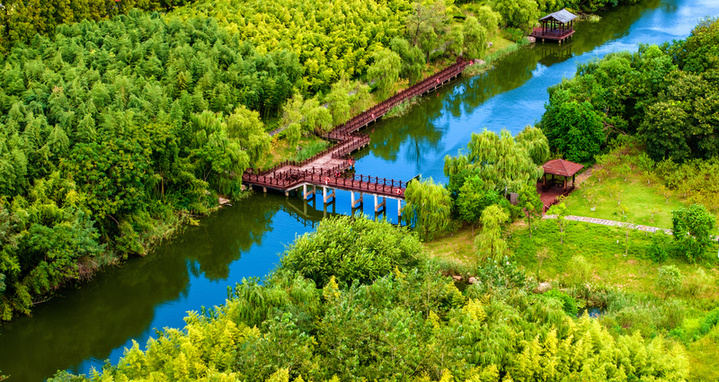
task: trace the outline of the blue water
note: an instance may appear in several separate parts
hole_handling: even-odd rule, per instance
[[[247,277],[266,276],[279,262],[279,255],[296,236],[310,231],[324,217],[333,213],[350,214],[350,193],[339,191],[335,204],[323,208],[321,201],[307,204],[299,198],[258,194],[202,220],[199,226],[189,228],[145,258],[134,259],[95,277],[93,281],[37,307],[33,317],[23,317],[0,327],[0,370],[12,376],[11,381],[35,381],[44,379],[63,369],[76,373],[87,373],[93,368],[101,368],[107,358],[115,364],[134,340],[143,345],[156,329],[184,326],[183,318],[187,311],[223,304],[227,295],[227,288]],[[404,117],[383,121],[364,130],[373,137],[371,145],[357,154],[356,173],[407,181],[418,174],[444,183],[443,165],[445,155],[454,155],[466,145],[472,132],[509,130],[513,134],[540,119],[548,99],[547,88],[575,75],[577,65],[622,50],[635,50],[640,43],[658,44],[687,36],[701,18],[719,15],[719,1],[699,0],[646,0],[636,6],[624,7],[604,15],[600,23],[579,23],[573,41],[565,45],[539,44],[525,48],[498,62],[494,69],[478,77],[461,79],[452,85],[426,97]],[[388,199],[386,217],[397,222],[397,201]],[[363,212],[374,217],[374,201],[366,195]]]

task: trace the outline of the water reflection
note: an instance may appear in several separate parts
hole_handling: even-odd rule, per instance
[[[245,277],[266,275],[278,261],[278,255],[297,235],[312,230],[322,218],[334,213],[352,214],[349,192],[338,192],[336,203],[324,206],[320,193],[317,200],[307,203],[298,198],[275,195],[256,195],[201,221],[199,227],[192,227],[145,258],[132,260],[120,267],[111,269],[80,289],[66,291],[64,296],[38,306],[32,318],[25,317],[0,327],[0,370],[13,376],[12,381],[39,381],[61,368],[86,373],[91,366],[101,367],[106,357],[115,363],[133,338],[143,345],[154,328],[182,327],[185,311],[224,303],[227,287]],[[365,130],[372,136],[372,145],[357,154],[356,170],[360,174],[407,180],[420,173],[442,181],[443,158],[466,146],[471,132],[487,128],[497,131],[503,127],[515,132],[541,117],[547,97],[546,89],[575,73],[577,64],[622,49],[635,49],[637,43],[661,43],[686,36],[699,19],[709,14],[719,15],[719,4],[713,0],[646,0],[635,6],[624,7],[605,15],[599,23],[580,23],[571,43],[562,46],[546,43],[523,49],[498,62],[495,69],[477,77],[464,79],[425,98],[405,117],[386,120]],[[355,213],[374,214],[373,201],[365,194],[365,205]],[[389,201],[385,216],[396,221],[397,207],[394,201]]]
[[[86,373],[90,366],[101,367],[104,359],[120,356],[122,352],[117,346],[130,346],[129,338],[135,338],[143,345],[153,328],[169,326],[180,327],[186,310],[196,310],[203,305],[210,306],[222,303],[226,295],[225,291],[230,279],[238,282],[243,277],[266,275],[280,258],[276,255],[294,238],[294,233],[310,230],[322,219],[322,213],[312,209],[305,212],[294,212],[296,201],[287,201],[281,196],[259,194],[220,211],[205,219],[196,227],[191,227],[144,258],[131,260],[122,266],[96,276],[94,280],[80,289],[67,291],[64,296],[38,306],[33,317],[22,317],[0,327],[0,370],[12,377],[9,381],[38,381],[52,375],[60,368]],[[281,230],[279,237],[271,234],[276,230]]]

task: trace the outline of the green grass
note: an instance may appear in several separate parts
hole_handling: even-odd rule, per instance
[[[514,229],[509,242],[509,246],[513,253],[512,258],[525,268],[529,274],[536,276],[538,248],[546,248],[548,257],[542,264],[539,274],[539,279],[561,282],[573,272],[572,256],[582,255],[592,267],[592,276],[586,281],[599,285],[617,287],[637,292],[657,294],[654,285],[659,267],[667,264],[676,265],[686,276],[695,273],[698,265],[690,264],[683,260],[670,258],[663,263],[656,263],[649,258],[648,250],[652,243],[652,235],[641,231],[629,230],[629,246],[626,254],[626,229],[579,222],[567,221],[563,245],[560,240],[557,221],[553,219],[546,219],[533,226],[531,240],[526,226]],[[705,255],[707,259],[713,259],[719,246],[713,245]]]
[[[584,183],[565,200],[568,208],[568,214],[573,215],[622,221],[623,210],[626,211],[627,221],[631,223],[672,229],[672,212],[686,205],[671,196],[667,199],[662,195],[656,187],[642,180],[635,174],[631,174],[626,181],[622,178],[616,176],[603,179],[600,183],[596,178],[592,180],[592,184]],[[589,201],[588,196],[595,199],[593,206]],[[590,210],[594,205],[595,211]]]

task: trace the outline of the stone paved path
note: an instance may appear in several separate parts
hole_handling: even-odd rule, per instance
[[[583,222],[608,226],[623,227],[629,227],[630,229],[634,229],[653,233],[662,230],[666,233],[670,235],[672,234],[672,230],[663,228],[632,224],[633,223],[626,223],[618,221],[580,216],[568,215],[565,220]],[[556,215],[545,215],[542,219],[556,219]]]

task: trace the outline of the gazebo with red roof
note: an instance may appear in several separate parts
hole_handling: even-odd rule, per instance
[[[567,181],[570,176],[572,179],[572,185],[569,191],[573,190],[575,186],[575,174],[585,166],[562,159],[555,159],[549,161],[542,166],[544,170],[542,185],[543,190],[546,190],[547,186],[563,186],[564,190],[568,192],[567,185]],[[547,184],[547,176],[548,174],[553,176],[549,180],[549,184]],[[556,176],[562,177],[562,179],[557,179]]]

